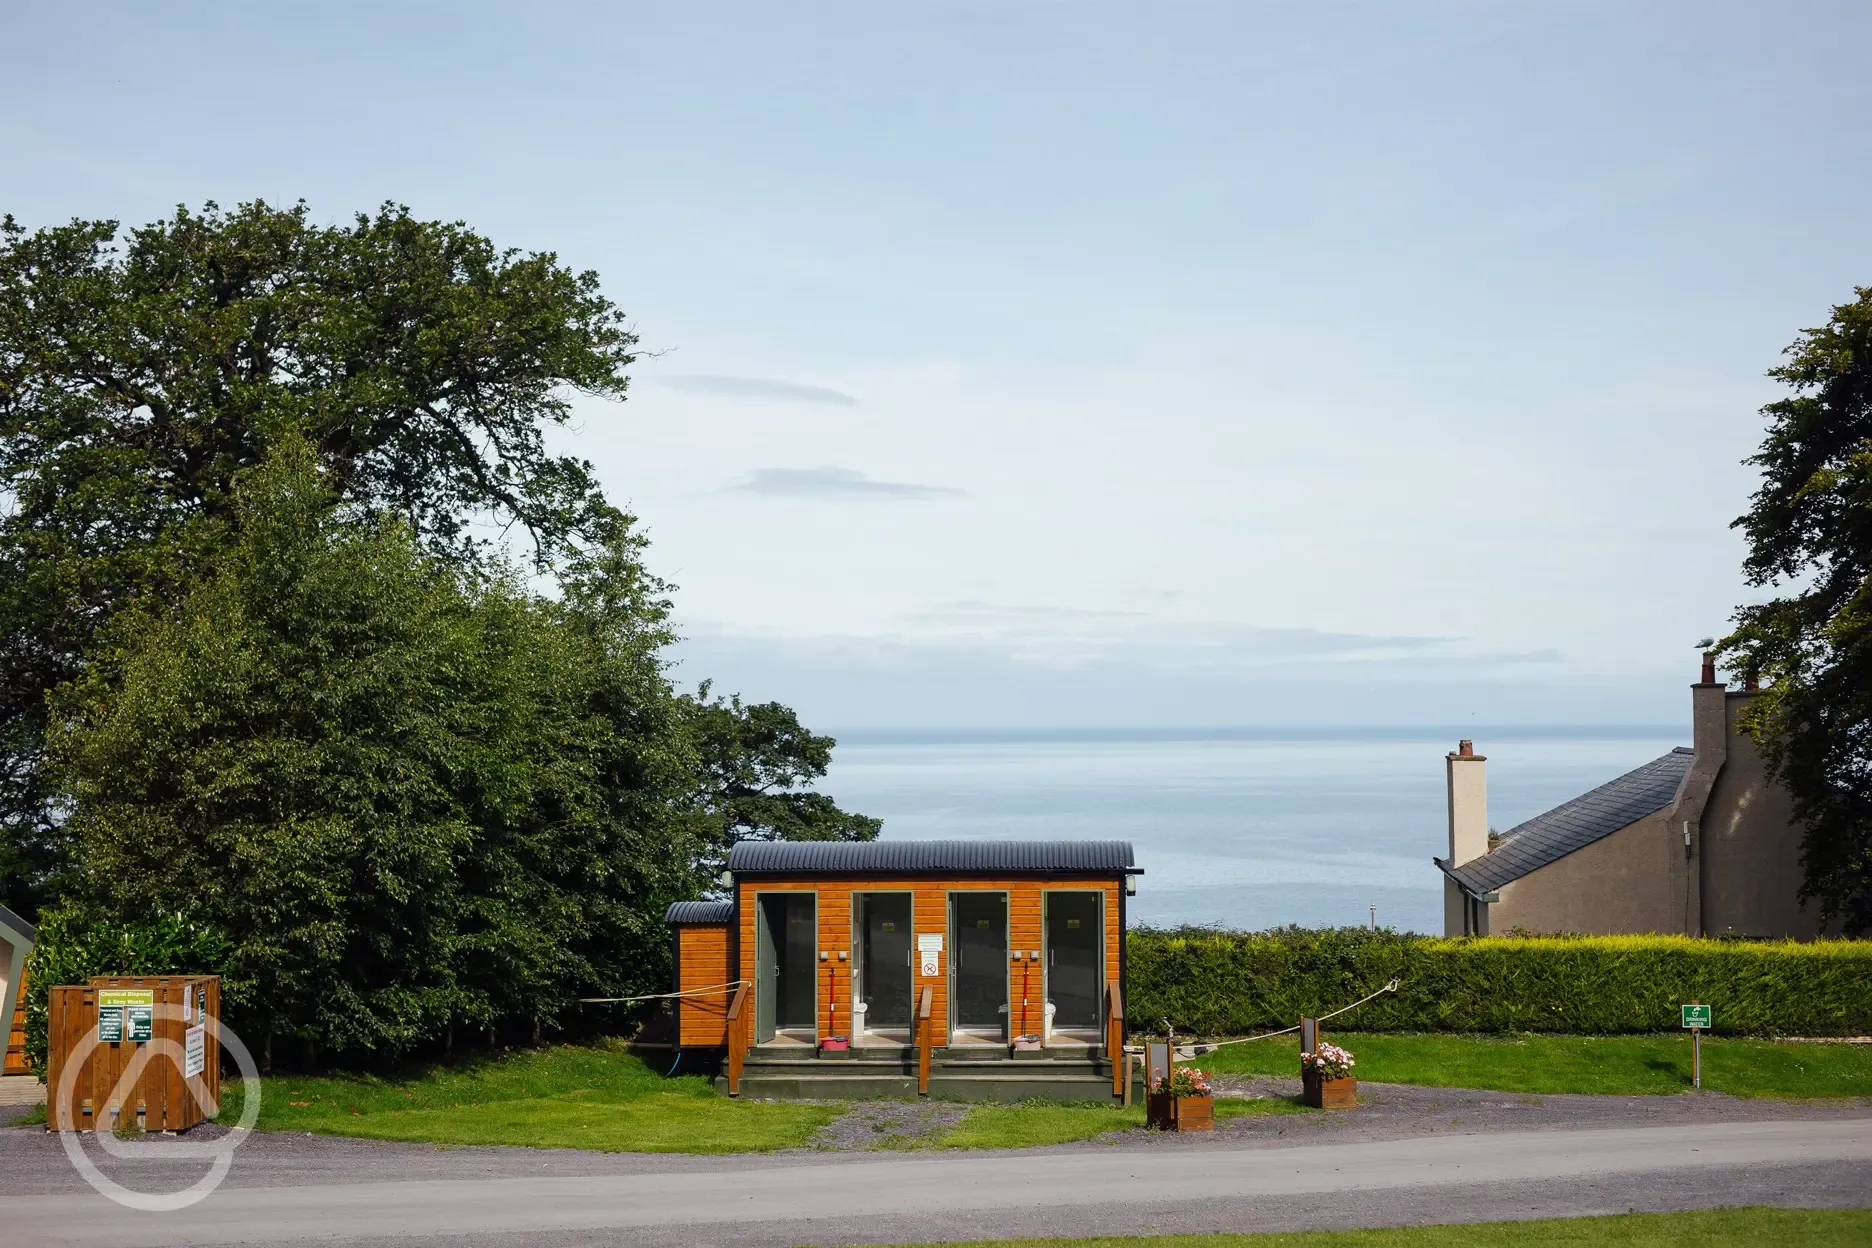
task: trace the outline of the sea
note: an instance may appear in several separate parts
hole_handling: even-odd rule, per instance
[[[1250,931],[1291,924],[1310,926],[1369,925],[1426,933],[1441,932],[1441,876],[1430,860],[1448,849],[1444,757],[1465,736],[1487,757],[1490,824],[1507,829],[1690,741],[1686,727],[1265,728],[994,730],[852,730],[841,734],[824,787],[843,807],[884,819],[883,839],[1120,839],[1132,841],[1141,874],[1129,914],[1132,925],[1213,925]]]

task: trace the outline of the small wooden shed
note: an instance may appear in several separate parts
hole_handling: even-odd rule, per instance
[[[1121,841],[883,841],[875,842],[741,842],[727,860],[728,900],[679,903],[667,912],[676,934],[677,1035],[682,1046],[777,1057],[834,1056],[848,1045],[852,1060],[921,1051],[922,1060],[1021,1056],[1099,1063],[1109,1073],[1121,1044],[1126,898],[1139,872],[1130,843]],[[1024,1068],[1023,1078],[1044,1073],[1036,1066]]]

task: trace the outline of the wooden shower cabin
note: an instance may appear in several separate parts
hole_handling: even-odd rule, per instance
[[[927,1090],[930,1061],[1022,1056],[1034,1061],[1108,1061],[1122,1041],[1122,992],[1126,895],[1138,871],[1129,842],[741,842],[732,848],[727,862],[730,900],[673,905],[677,991],[677,1032],[682,1047],[728,1050],[731,1088],[743,1056],[768,1059],[837,1058],[851,1063],[920,1061],[922,1090]],[[1022,1067],[1023,1079],[1045,1073],[1038,1065]]]

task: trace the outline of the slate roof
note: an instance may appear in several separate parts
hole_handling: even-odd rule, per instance
[[[666,911],[666,922],[674,924],[690,924],[723,923],[731,921],[734,914],[734,903],[730,901],[684,901],[671,904]]]
[[[1133,846],[1127,841],[1019,841],[935,840],[929,841],[817,842],[737,842],[730,850],[726,866],[734,873],[959,873],[1074,871],[1143,874],[1134,864]]]
[[[1457,866],[1435,860],[1444,871],[1473,893],[1492,891],[1669,805],[1694,758],[1694,751],[1680,746],[1665,755],[1505,832],[1495,851]]]

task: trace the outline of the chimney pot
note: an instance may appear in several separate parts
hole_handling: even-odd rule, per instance
[[[1472,739],[1462,739],[1459,741],[1458,752],[1459,756],[1464,757],[1472,757],[1474,752]]]
[[[1708,684],[1716,683],[1716,655],[1712,652],[1705,652],[1702,660],[1701,683]]]

